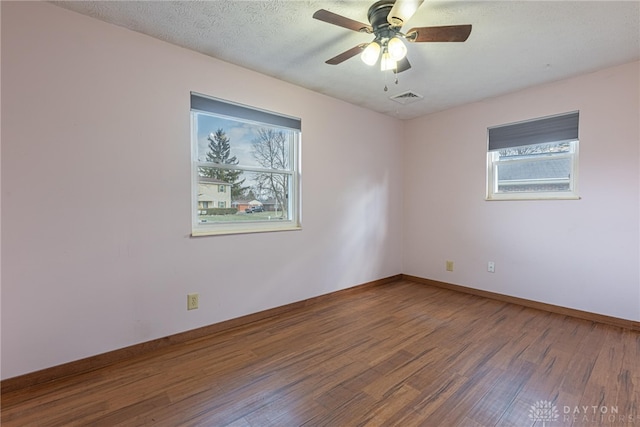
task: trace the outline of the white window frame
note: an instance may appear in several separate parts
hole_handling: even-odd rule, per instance
[[[578,163],[579,139],[577,135],[577,128],[578,112],[571,112],[488,128],[487,137],[488,141],[486,175],[486,200],[490,201],[497,200],[576,200],[580,199],[578,192]],[[540,161],[552,159],[566,159],[570,159],[571,169],[569,176],[566,180],[562,179],[556,182],[568,182],[569,186],[568,190],[560,191],[507,191],[503,192],[499,191],[499,182],[498,171],[500,165]],[[535,128],[540,124],[541,133],[547,135],[530,135],[524,134],[521,141],[536,142],[528,145],[516,142],[506,148],[532,147],[553,144],[569,144],[569,150],[563,152],[543,154],[538,157],[506,158],[500,159],[499,149],[492,149],[491,140],[491,131],[498,128],[523,125],[527,128],[531,128],[533,133],[539,132]],[[575,117],[575,129],[569,129],[569,133],[575,133],[574,137],[567,139],[554,138],[555,134],[564,133],[545,130],[545,123],[561,120],[571,115]],[[535,180],[529,180],[513,181],[514,184],[534,184]],[[550,184],[557,183],[550,179],[541,179],[539,183]]]
[[[298,230],[302,229],[301,206],[301,119],[255,108],[192,92],[191,97],[191,112],[192,192],[191,202],[192,210],[192,237],[203,236]],[[198,194],[199,171],[200,167],[213,167],[221,169],[242,170],[246,172],[269,173],[283,174],[289,176],[288,209],[289,217],[284,219],[228,221],[216,222],[201,222],[199,218],[198,201]],[[289,140],[289,169],[266,169],[258,167],[242,165],[226,165],[199,161],[198,156],[197,137],[198,133],[196,116],[198,112],[244,123],[277,127],[282,123],[282,129],[293,135]]]

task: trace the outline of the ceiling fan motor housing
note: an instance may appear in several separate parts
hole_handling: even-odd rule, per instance
[[[394,28],[388,21],[387,18],[395,2],[394,0],[382,0],[373,4],[368,11],[368,19],[373,29],[376,39],[389,39],[395,36],[398,32],[398,28]]]

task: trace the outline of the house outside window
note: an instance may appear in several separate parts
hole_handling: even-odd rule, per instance
[[[300,162],[301,119],[250,107],[191,92],[192,201],[192,232],[194,236],[292,230],[301,229],[301,197]],[[217,210],[205,210],[201,208],[204,202],[209,202],[209,206],[218,206]],[[208,190],[208,184],[215,184],[215,195]]]
[[[578,163],[578,130],[579,112],[563,114],[488,128],[487,177],[487,200],[569,199],[578,199],[577,187]]]
[[[226,188],[231,186],[216,179],[206,177],[202,177],[198,183],[198,215],[201,216],[211,212],[206,212],[207,209],[218,207],[218,208],[230,205],[230,193],[227,191],[219,192],[220,187]]]

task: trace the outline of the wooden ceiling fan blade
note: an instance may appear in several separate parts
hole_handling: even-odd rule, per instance
[[[397,62],[396,74],[399,73],[403,72],[411,68],[411,65],[406,56],[404,58]]]
[[[369,43],[362,43],[324,62],[331,65],[336,65],[341,63],[348,59],[361,53],[368,44]]]
[[[338,26],[359,32],[363,32],[371,34],[373,30],[371,26],[334,13],[324,9],[320,9],[313,14],[313,18]]]
[[[406,39],[412,42],[465,42],[471,33],[472,25],[468,25],[456,25],[448,26],[426,27],[419,27],[410,29],[406,34]]]
[[[387,17],[387,21],[393,26],[400,27],[412,17],[423,2],[425,0],[396,0],[392,8]]]

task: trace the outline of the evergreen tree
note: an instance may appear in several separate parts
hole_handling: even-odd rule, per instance
[[[219,128],[215,133],[211,133],[208,138],[209,143],[208,146],[209,150],[206,155],[206,161],[217,164],[234,165],[238,164],[239,162],[236,156],[230,157],[231,152],[230,139],[226,135],[223,129]],[[232,199],[236,199],[242,196],[248,187],[243,187],[244,179],[240,179],[243,172],[242,170],[224,169],[212,167],[200,167],[200,176],[212,178],[231,184],[231,195]]]

